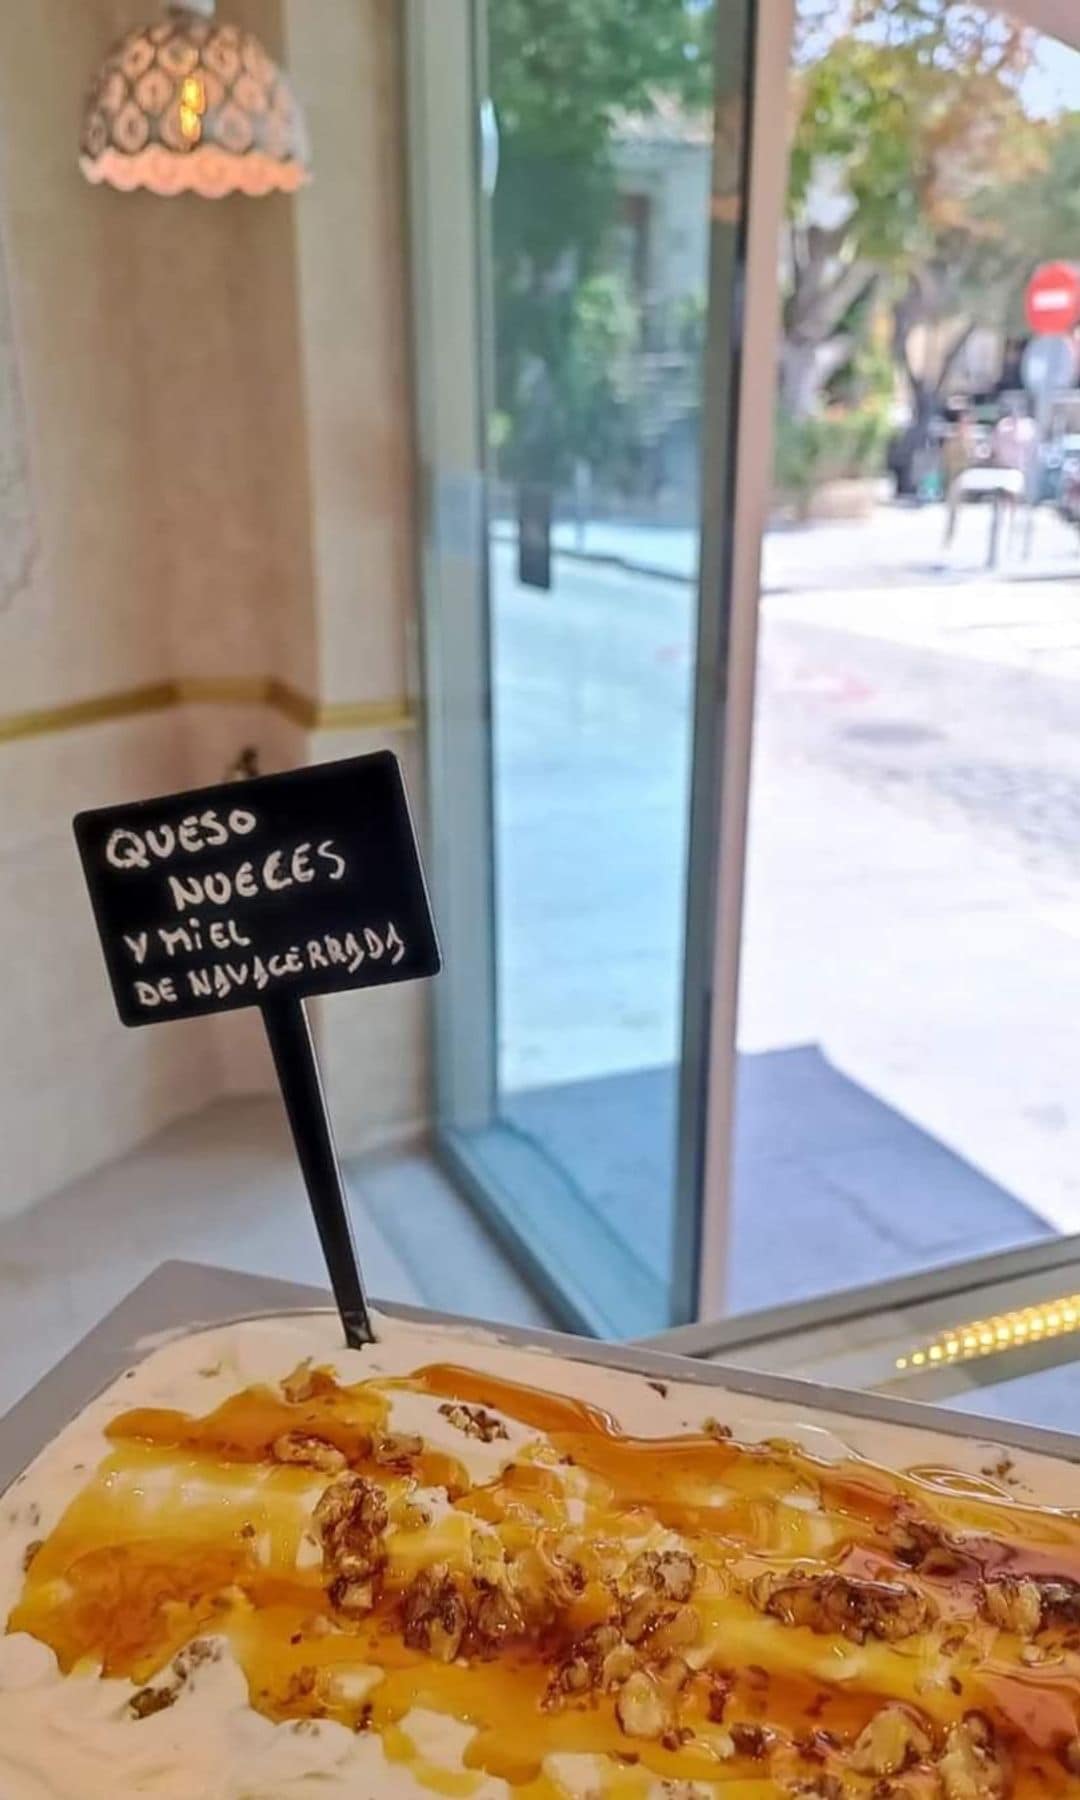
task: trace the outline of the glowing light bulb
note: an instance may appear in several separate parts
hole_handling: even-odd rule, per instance
[[[205,87],[201,79],[195,76],[188,76],[181,82],[179,108],[179,118],[181,133],[190,145],[199,141],[202,131],[202,116],[206,109]]]

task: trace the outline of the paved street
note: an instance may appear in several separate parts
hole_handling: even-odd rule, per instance
[[[1080,558],[1076,536],[1051,515],[1039,515],[1027,560],[1021,531],[997,575],[980,570],[985,514],[965,514],[950,561],[941,570],[941,510],[883,509],[871,523],[776,531],[766,543],[740,1038],[754,1073],[750,1160],[759,1180],[863,1219],[871,1274],[931,1259],[934,1213],[947,1187],[958,1199],[941,1241],[952,1256],[1028,1235],[1039,1221],[1080,1230],[1080,1095],[1075,1074],[1080,995]],[[560,556],[551,595],[518,588],[509,550],[498,554],[495,587],[502,1082],[525,1099],[514,1115],[580,1177],[597,1205],[617,1214],[630,1163],[647,1169],[651,1196],[670,1184],[672,1109],[665,1085],[636,1088],[635,1117],[620,1134],[613,1076],[668,1069],[676,1055],[692,609],[689,534],[592,528],[594,560]],[[835,1142],[792,1143],[786,1112],[822,1108],[838,1121]],[[744,1276],[755,1245],[735,1198],[736,1289],[747,1304],[774,1296]],[[597,1136],[619,1137],[619,1186],[598,1167]],[[775,1297],[809,1279],[803,1271],[776,1270]],[[630,573],[634,559],[684,579]],[[663,1218],[651,1236],[651,1259],[664,1255]]]

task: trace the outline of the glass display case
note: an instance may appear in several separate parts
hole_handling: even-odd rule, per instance
[[[990,1418],[1080,1431],[1080,1236],[1070,1236],[1013,1251],[954,1264],[943,1269],[718,1322],[689,1326],[648,1340],[653,1346],[744,1369],[801,1377],[821,1384],[921,1401]]]

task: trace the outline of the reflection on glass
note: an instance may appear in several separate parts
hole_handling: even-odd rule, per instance
[[[671,1277],[696,610],[702,352],[705,323],[711,144],[712,6],[696,0],[643,0],[615,8],[601,0],[557,9],[522,0],[488,8],[489,85],[498,129],[498,174],[489,221],[493,300],[490,565],[497,994],[497,1126],[484,1143],[498,1202],[515,1221],[531,1220],[534,1250],[553,1283],[599,1328],[642,1332],[672,1318]]]

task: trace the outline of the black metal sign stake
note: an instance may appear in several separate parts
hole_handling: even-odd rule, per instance
[[[261,1010],[306,1189],[348,1345],[358,1348],[374,1338],[318,1064],[304,1005],[305,998],[433,976],[440,967],[439,949],[400,768],[390,752],[380,753],[79,814],[75,832],[115,999],[123,1024],[139,1026],[257,1006]]]
[[[349,1215],[347,1200],[310,1027],[303,1000],[285,998],[264,1003],[261,1010],[295,1146],[348,1346],[356,1349],[375,1340]]]

